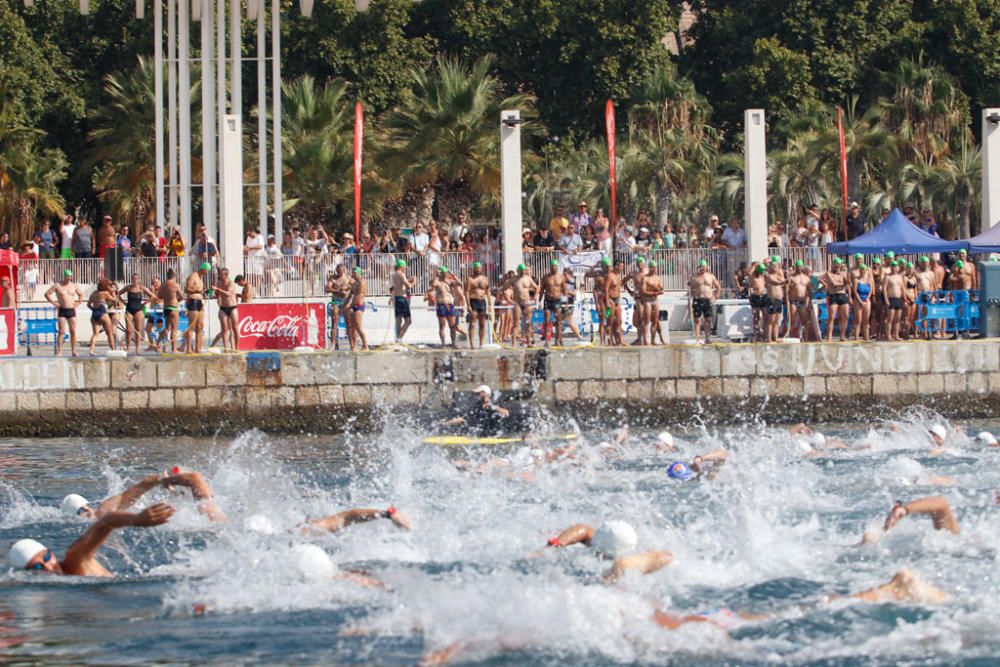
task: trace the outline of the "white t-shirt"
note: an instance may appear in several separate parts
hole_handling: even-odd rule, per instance
[[[425,233],[420,233],[411,235],[411,241],[415,250],[418,252],[423,253],[427,248],[429,244],[429,236]]]
[[[72,242],[73,234],[76,228],[76,224],[64,224],[61,229],[62,243],[62,248],[72,248]]]
[[[263,237],[259,235],[255,235],[254,237],[247,236],[245,244],[247,248],[247,256],[259,256],[263,254],[264,244],[265,246]]]
[[[729,248],[741,248],[746,244],[747,238],[745,230],[734,230],[731,228],[727,228],[722,235],[722,241],[727,244]]]
[[[281,249],[276,245],[269,245],[265,247],[264,252],[267,257],[273,259],[281,258],[282,254]]]
[[[300,258],[303,254],[303,248],[305,243],[305,239],[298,235],[294,235],[292,239],[292,255]]]

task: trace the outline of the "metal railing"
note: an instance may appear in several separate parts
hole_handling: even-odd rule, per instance
[[[98,258],[86,259],[62,259],[20,260],[18,270],[18,297],[20,302],[44,302],[44,293],[53,284],[61,281],[65,270],[72,271],[74,281],[86,292],[96,287],[99,279],[108,276],[105,271],[105,260]],[[179,279],[194,267],[194,258],[163,257],[159,258],[136,257],[123,259],[121,279],[116,281],[120,288],[130,281],[132,275],[139,273],[142,284],[149,286],[154,278],[164,279],[168,270],[173,268]]]

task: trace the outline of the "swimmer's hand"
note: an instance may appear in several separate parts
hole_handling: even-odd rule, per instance
[[[897,501],[891,510],[884,523],[883,529],[887,532],[903,518],[909,514],[908,509],[899,501]]]
[[[411,521],[405,514],[400,511],[393,508],[389,513],[389,518],[395,526],[408,531],[411,530]]]
[[[157,526],[167,523],[176,510],[173,507],[165,503],[158,503],[138,513],[130,515],[129,525],[135,526],[148,527]]]

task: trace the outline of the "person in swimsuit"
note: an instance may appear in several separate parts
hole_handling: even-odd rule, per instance
[[[361,349],[366,351],[369,349],[362,323],[365,306],[366,284],[362,276],[362,267],[354,267],[350,287],[344,306],[345,310],[345,319],[351,319],[348,338],[352,352],[356,350],[358,338],[361,343]]]
[[[462,282],[458,278],[453,272],[449,271],[447,278],[454,302],[455,324],[455,330],[458,335],[468,337],[468,332],[462,327],[462,323],[465,319],[467,308],[467,299]]]
[[[765,282],[767,298],[767,342],[777,342],[780,332],[781,323],[785,302],[785,291],[786,279],[778,258],[772,257],[765,275]]]
[[[647,264],[648,272],[640,286],[640,302],[645,311],[644,320],[648,329],[648,345],[656,345],[656,335],[658,332],[661,343],[664,343],[659,314],[658,299],[664,292],[661,278],[657,272],[657,263],[651,259]]]
[[[57,333],[55,349],[55,356],[61,356],[63,339],[68,330],[70,338],[71,355],[76,357],[76,334],[75,327],[76,309],[84,300],[83,292],[78,285],[74,283],[72,270],[66,269],[63,273],[63,281],[53,285],[45,292],[44,297],[49,303],[57,309]]]
[[[469,339],[470,349],[474,348],[475,334],[477,326],[479,345],[482,348],[487,324],[487,295],[489,291],[489,279],[483,272],[482,263],[475,260],[472,264],[472,275],[466,278],[465,291],[468,297],[470,311],[468,316],[469,328]]]
[[[633,344],[642,346],[645,342],[644,338],[645,334],[645,318],[646,312],[644,306],[639,301],[639,294],[641,290],[641,285],[647,274],[646,259],[641,256],[636,259],[637,266],[635,270],[625,276],[623,283],[623,287],[634,300],[633,317],[632,325],[636,328],[638,335],[637,339]]]
[[[219,271],[219,281],[214,288],[219,308],[220,334],[224,350],[228,352],[236,352],[238,348],[239,337],[238,330],[238,298],[237,287],[234,282],[230,280],[228,269],[222,267]]]
[[[624,346],[623,338],[622,323],[621,295],[624,267],[624,262],[619,258],[607,275],[605,283],[605,301],[608,306],[607,313],[608,317],[607,328],[608,344],[615,346]]]
[[[883,283],[887,273],[886,269],[883,265],[881,258],[875,256],[872,260],[871,273],[872,281],[871,312],[870,319],[871,339],[885,340],[887,309],[883,297]]]
[[[400,258],[395,261],[395,268],[392,275],[390,293],[392,298],[395,318],[395,342],[400,343],[412,322],[410,303],[410,290],[416,285],[416,280],[406,275],[407,262]]]
[[[827,341],[832,343],[833,337],[834,325],[838,324],[840,341],[847,341],[847,326],[850,313],[850,298],[848,293],[849,285],[849,275],[842,271],[844,264],[843,260],[838,257],[833,259],[832,267],[820,279],[825,288],[827,295],[828,311],[827,328]]]
[[[110,317],[108,313],[108,304],[113,302],[116,297],[113,290],[113,284],[105,278],[101,278],[98,283],[98,287],[88,298],[87,304],[91,311],[90,321],[92,326],[92,335],[89,347],[89,354],[94,357],[97,338],[102,331],[106,334],[110,351],[115,349],[115,338]]]
[[[170,342],[170,352],[175,354],[179,323],[179,306],[183,293],[177,281],[174,269],[167,269],[166,278],[158,292],[159,299],[163,306],[165,325],[164,334]]]
[[[118,292],[119,297],[124,294],[127,300],[125,306],[127,331],[125,345],[126,353],[130,344],[134,341],[136,357],[140,352],[140,345],[144,329],[145,309],[146,311],[145,301],[155,299],[155,294],[149,289],[142,285],[138,274],[133,274],[129,285]]]
[[[530,347],[534,345],[534,332],[532,324],[532,316],[536,302],[536,296],[540,289],[538,284],[531,275],[530,269],[525,264],[518,264],[517,272],[511,283],[513,293],[515,328],[515,339],[514,343],[516,347],[516,336],[519,331],[523,345]]]
[[[901,333],[904,339],[909,340],[916,335],[915,328],[917,291],[918,285],[913,262],[905,262],[903,273],[904,281],[904,303]]]
[[[882,285],[883,286],[882,299],[888,310],[888,318],[886,328],[887,341],[901,341],[899,334],[903,311],[904,301],[905,282],[897,260],[891,260],[890,265],[890,272],[884,277]]]
[[[457,347],[457,341],[455,307],[455,302],[449,281],[449,273],[447,267],[439,266],[437,275],[432,278],[429,289],[425,297],[428,302],[434,305],[439,325],[439,336],[442,347],[446,346],[446,330],[450,333],[452,348]]]
[[[859,340],[870,341],[870,323],[872,303],[871,297],[872,289],[872,277],[870,269],[863,262],[863,256],[859,253],[855,254],[856,265],[851,271],[851,281],[850,285],[855,311],[854,339]]]
[[[814,339],[812,325],[813,321],[812,282],[806,270],[805,263],[801,259],[795,261],[795,272],[789,277],[787,284],[790,320],[789,335],[793,337],[797,334],[802,340],[819,340],[818,331]]]
[[[709,270],[707,259],[701,259],[698,265],[698,273],[689,281],[689,293],[691,314],[693,325],[693,335],[695,339],[699,339],[702,328],[704,328],[704,343],[710,342],[709,336],[711,327],[710,323],[713,313],[712,306],[721,292],[721,286],[718,280]]]
[[[564,302],[565,278],[559,267],[558,259],[551,259],[550,264],[550,272],[541,278],[540,293],[542,298],[543,318],[543,341],[547,348],[549,344],[549,331],[554,330],[554,338],[557,346],[563,346],[562,333],[563,307]]]
[[[753,317],[754,341],[763,342],[766,338],[766,313],[767,303],[765,274],[768,269],[764,262],[755,262],[751,265],[748,286],[748,297],[752,311]]]
[[[185,303],[188,319],[188,326],[184,333],[184,349],[187,353],[196,354],[201,353],[203,341],[203,324],[205,293],[205,281],[212,265],[208,262],[202,262],[197,271],[191,273],[187,279],[184,286]]]
[[[344,305],[351,288],[351,277],[347,274],[343,264],[338,264],[331,275],[328,275],[325,290],[330,296],[330,317],[332,324],[332,341],[334,350],[339,350],[339,336],[338,331],[339,319],[343,314],[348,337],[350,340],[353,318],[349,317]]]
[[[933,293],[936,288],[936,276],[930,265],[930,259],[926,256],[921,256],[918,263],[919,269],[915,275],[917,283],[918,298],[917,296],[918,305],[915,309],[915,320],[925,316],[927,312],[927,306],[931,301]],[[915,332],[925,338],[930,338],[929,324],[925,324],[923,330]]]
[[[509,341],[513,344],[514,333],[513,292],[512,284],[515,277],[515,272],[508,271],[503,277],[499,284],[494,289],[495,297],[494,310],[499,311],[497,329],[499,342]]]
[[[611,309],[606,296],[606,286],[608,277],[612,270],[612,262],[607,256],[601,259],[601,265],[586,273],[584,277],[593,279],[593,293],[594,307],[598,315],[598,327],[599,341],[601,345],[609,345],[608,324]],[[590,338],[593,342],[593,330]]]
[[[580,333],[573,320],[575,309],[575,301],[577,293],[576,284],[576,277],[572,269],[568,266],[564,269],[565,287],[565,301],[562,310],[563,320],[577,339],[581,339]]]

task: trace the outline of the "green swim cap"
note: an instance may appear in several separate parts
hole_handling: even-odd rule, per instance
[[[612,263],[610,258],[606,257],[602,258],[601,263],[604,266],[611,266]]]
[[[472,262],[472,267],[475,268],[482,268],[482,264],[479,260]]]
[[[961,260],[957,260],[955,263],[955,266],[961,269],[962,268],[964,268],[965,263]]]
[[[200,269],[203,271],[207,271],[211,270],[211,264],[208,262],[204,262],[200,265]]]
[[[550,265],[553,266],[558,266],[559,264],[558,260],[554,259],[553,258],[550,262]]]
[[[842,262],[841,258],[837,257],[835,257],[832,261],[833,264],[836,265],[842,263]]]
[[[878,264],[880,265],[881,264],[881,260],[879,257],[875,257],[872,259],[872,263],[873,265]]]
[[[704,259],[701,259],[698,264],[699,267],[707,267],[708,265],[708,261]]]
[[[654,268],[657,266],[656,262],[653,260],[652,260],[648,262],[648,266]]]
[[[407,265],[405,260],[401,259],[397,259],[395,264],[396,268],[405,268]]]
[[[886,253],[886,257],[890,259],[894,258],[895,257],[895,253],[892,251],[887,251]]]
[[[644,257],[643,256],[639,256],[636,260],[637,263],[645,263],[646,261]]]
[[[963,255],[967,255],[967,251],[964,249],[960,249],[959,252],[959,254]]]
[[[799,259],[795,261],[795,266],[798,267],[802,267],[804,264],[803,260]]]
[[[775,255],[776,256],[772,256],[771,259],[772,263],[776,263],[780,262],[780,260],[779,256]]]
[[[905,266],[907,267],[905,268],[913,268],[914,266],[913,262],[908,261]]]
[[[521,263],[517,266],[517,270],[519,271],[523,271],[527,268],[525,264]]]
[[[855,253],[854,258],[859,260],[862,259],[863,259],[863,254],[859,252],[860,253]]]
[[[755,269],[757,273],[762,273],[766,271],[766,267],[762,264],[758,264]]]
[[[73,276],[73,272],[71,270],[67,269],[63,271],[63,276],[66,277],[71,277]]]
[[[920,256],[919,260],[921,263],[930,261],[928,257],[926,256]]]
[[[448,268],[445,266],[440,266],[438,270],[439,270],[439,273],[446,273],[448,272]]]
[[[362,272],[362,271],[361,267],[354,267],[353,272],[360,275]]]
[[[860,263],[857,267],[863,270],[866,269],[866,265],[864,263]]]

